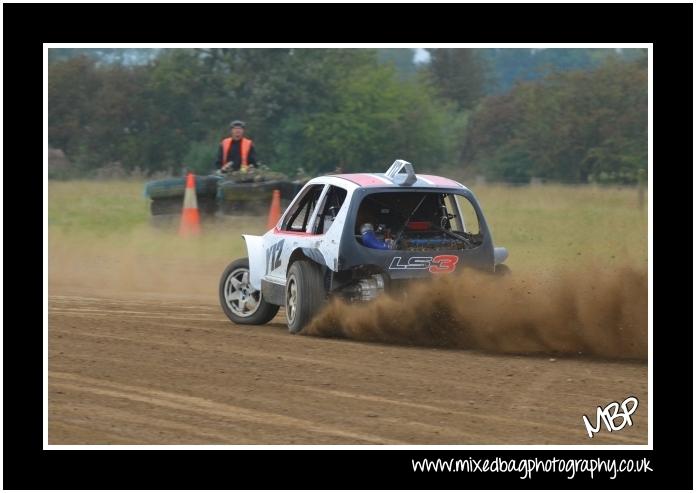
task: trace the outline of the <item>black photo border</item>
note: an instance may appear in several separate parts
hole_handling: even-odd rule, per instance
[[[693,172],[692,11],[692,4],[5,4],[3,8],[5,133],[3,203],[5,207],[5,276],[3,412],[4,487],[10,489],[540,489],[552,488],[585,489],[692,489],[693,415],[692,411],[693,329],[688,317],[681,316],[682,307],[692,307],[691,262],[686,252],[691,236],[683,226],[691,217],[692,182],[682,175],[688,167]],[[240,42],[253,43],[654,43],[654,194],[656,231],[654,277],[653,451],[589,450],[50,450],[42,450],[43,363],[41,319],[33,311],[38,275],[26,272],[43,257],[28,220],[39,216],[38,181],[30,177],[40,159],[32,119],[41,99],[39,95],[42,43],[87,43]],[[581,475],[570,481],[562,474],[538,473],[525,481],[516,473],[478,474],[413,472],[411,459],[494,458],[649,458],[653,473],[620,475],[612,481],[607,474]],[[37,184],[31,201],[16,185],[19,176]],[[231,15],[246,22],[234,22],[235,32],[219,29]],[[669,268],[664,256],[672,249]]]

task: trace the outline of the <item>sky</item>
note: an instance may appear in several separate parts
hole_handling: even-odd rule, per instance
[[[414,57],[413,62],[417,64],[428,62],[430,60],[430,56],[429,54],[425,49],[421,48],[415,48],[414,51]]]

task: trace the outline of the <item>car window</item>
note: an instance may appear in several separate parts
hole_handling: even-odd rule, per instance
[[[379,192],[368,195],[362,200],[356,213],[355,230],[356,242],[369,248],[388,250],[427,251],[448,250],[469,250],[477,248],[483,244],[483,237],[480,233],[480,226],[474,204],[466,197],[459,194],[415,190],[411,191]]]
[[[469,233],[477,235],[480,231],[478,218],[475,210],[471,202],[464,196],[456,194],[455,197],[460,209],[462,217],[460,218],[463,223],[463,231]],[[452,211],[456,214],[456,210]]]
[[[286,217],[282,226],[282,230],[297,232],[306,232],[307,224],[313,213],[324,186],[325,185],[314,185],[307,188],[304,193],[293,206]]]
[[[323,208],[317,218],[316,227],[314,232],[318,234],[324,234],[328,231],[339,212],[344,202],[347,195],[347,191],[341,187],[335,186],[330,186],[325,199]]]

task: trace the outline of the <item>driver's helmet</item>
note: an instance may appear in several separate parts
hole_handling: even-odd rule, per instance
[[[370,231],[374,232],[374,228],[372,224],[370,223],[363,223],[360,229],[361,236]]]

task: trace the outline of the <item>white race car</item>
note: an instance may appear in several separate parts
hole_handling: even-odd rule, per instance
[[[417,175],[411,163],[398,159],[385,173],[336,174],[314,178],[303,187],[285,211],[274,228],[261,236],[243,235],[249,256],[234,261],[225,269],[220,280],[219,293],[222,309],[233,322],[240,324],[264,324],[273,319],[281,306],[285,306],[288,329],[297,334],[308,324],[330,297],[339,296],[350,301],[370,301],[386,290],[398,289],[410,280],[453,273],[465,265],[493,272],[508,272],[504,262],[508,255],[506,248],[495,247],[481,207],[471,191],[456,181],[434,175]]]

